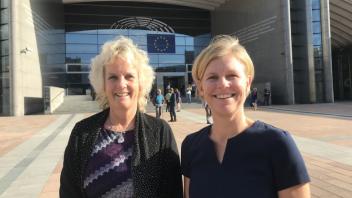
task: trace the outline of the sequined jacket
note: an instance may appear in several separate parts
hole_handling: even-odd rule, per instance
[[[176,144],[170,126],[164,121],[137,111],[135,128],[137,129],[135,135],[135,140],[132,157],[132,177],[134,189],[134,198],[182,198],[182,181],[179,157]],[[60,197],[68,197],[73,198],[86,197],[83,185],[84,174],[86,170],[88,160],[98,136],[98,134],[103,126],[109,112],[109,108],[81,121],[76,124],[71,133],[68,144],[65,150],[63,167],[60,180]]]

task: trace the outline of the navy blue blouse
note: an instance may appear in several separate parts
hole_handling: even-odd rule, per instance
[[[234,197],[259,198],[274,198],[278,197],[277,192],[284,189],[300,184],[306,183],[310,181],[304,162],[292,138],[289,133],[257,120],[254,124],[243,132],[232,138],[228,139],[222,163],[218,162],[213,141],[209,137],[211,129],[211,125],[206,127],[195,133],[188,135],[182,144],[181,157],[182,174],[190,179],[189,193],[191,198],[205,198],[209,197],[224,198]]]

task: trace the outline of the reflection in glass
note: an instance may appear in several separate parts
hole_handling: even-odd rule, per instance
[[[2,41],[1,42],[1,56],[4,56],[9,55],[9,42],[8,40],[4,40]]]
[[[320,21],[320,10],[312,10],[312,21]]]
[[[66,44],[66,53],[96,53],[98,52],[97,47],[97,45],[81,44]]]
[[[313,22],[313,33],[321,33],[321,23],[319,22]]]
[[[8,6],[8,4],[9,0],[1,0],[1,8],[7,8]]]
[[[185,72],[185,65],[181,65],[169,64],[158,64],[160,65],[156,68],[156,72]]]
[[[137,44],[138,46],[141,45],[147,45],[147,39],[145,35],[141,36],[129,36],[129,38],[133,40],[133,42]]]
[[[312,9],[320,9],[320,0],[312,0]]]
[[[193,37],[186,37],[186,45],[190,45],[193,46],[194,45],[194,41]]]
[[[2,9],[1,12],[1,24],[8,23],[9,21],[9,17],[8,19],[9,14],[8,13],[8,9]]]
[[[80,34],[74,33],[70,33],[66,34],[66,43],[71,43],[88,44],[96,44],[97,42],[97,35]]]
[[[47,55],[46,58],[47,58],[46,63],[49,64],[53,64],[64,63],[63,60],[65,60],[65,55],[63,54],[49,54],[51,55]]]
[[[177,63],[184,64],[185,62],[185,56],[183,55],[159,55],[159,63]]]
[[[185,37],[181,36],[176,36],[175,39],[175,43],[176,47],[178,45],[185,45]]]
[[[0,26],[1,28],[1,40],[4,40],[9,39],[9,29],[7,28],[9,28],[8,24],[5,24]]]
[[[108,41],[111,40],[112,40],[118,36],[114,35],[110,35],[112,34],[108,35],[98,35],[98,44],[103,44]]]
[[[321,45],[321,34],[313,34],[313,45],[317,46],[315,45]]]
[[[90,53],[85,54],[79,53],[75,53],[71,54],[67,53],[66,56],[66,63],[83,63],[88,64],[90,63],[92,58],[93,58],[98,54],[94,53],[88,54]]]
[[[322,47],[320,46],[314,46],[314,57],[321,57],[322,55]]]

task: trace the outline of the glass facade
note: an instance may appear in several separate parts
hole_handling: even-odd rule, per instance
[[[322,43],[321,22],[321,17],[320,0],[311,0],[312,10],[312,39],[314,54],[315,79],[316,82],[317,102],[323,102],[324,100],[323,96],[324,90],[324,78],[322,50]]]
[[[7,0],[1,0],[1,16],[0,21],[1,19],[0,30],[1,34],[0,37],[1,51],[0,50],[1,57],[0,55],[1,60],[0,79],[0,115],[8,115],[10,110],[9,104],[10,94],[9,72],[9,1]]]
[[[171,72],[170,75],[174,72],[183,72],[186,77],[189,73],[186,69],[186,64],[190,68],[196,54],[208,44],[210,40],[210,15],[208,11],[191,8],[181,7],[178,9],[173,6],[154,4],[152,8],[151,4],[141,4],[117,2],[106,2],[104,3],[98,3],[66,5],[65,10],[65,61],[66,67],[61,73],[67,77],[66,86],[68,90],[68,94],[85,94],[85,90],[90,88],[88,78],[89,66],[91,59],[99,53],[102,46],[105,42],[113,39],[119,36],[125,36],[130,38],[142,49],[148,52],[148,34],[159,35],[173,35],[175,42],[175,51],[171,53],[148,53],[150,63],[157,72]],[[125,29],[115,29],[112,24],[116,24],[114,18],[121,20],[128,18],[134,17],[133,14],[137,14],[138,10],[138,16],[145,14],[145,18],[155,19],[170,26],[176,32],[167,32],[153,29],[147,26],[139,25],[141,26]],[[207,24],[207,28],[200,27],[200,30],[193,24],[188,24],[192,20],[196,22]],[[147,15],[151,11],[147,9],[140,10],[140,7],[155,9],[154,16]],[[182,18],[175,16],[175,18],[164,16],[170,16],[168,12],[174,12],[178,12],[173,14],[183,16]],[[75,18],[71,17],[70,11],[75,11]],[[94,15],[95,19],[91,22],[90,15]],[[182,20],[189,21],[187,23],[181,24]],[[130,8],[130,12],[126,12],[126,8]],[[186,85],[178,85],[180,89]],[[204,19],[204,14],[209,17]],[[197,11],[200,14],[196,15]],[[191,82],[191,77],[188,81]],[[112,15],[108,17],[104,16]]]

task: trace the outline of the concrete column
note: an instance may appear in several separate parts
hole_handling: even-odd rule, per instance
[[[314,57],[313,44],[312,39],[313,35],[312,24],[312,9],[311,0],[305,0],[306,17],[307,39],[307,54],[308,66],[307,64],[308,79],[309,101],[306,101],[310,103],[315,103],[316,101],[316,87],[315,74]]]
[[[330,20],[330,15],[329,0],[321,0],[321,22],[322,40],[323,60],[324,76],[324,80],[325,102],[334,102],[333,82],[332,65],[331,41]]]
[[[18,40],[19,25],[19,17],[18,17],[20,5],[20,0],[9,0],[10,12],[9,26],[10,25],[9,31],[10,31],[9,37],[10,43],[9,41],[10,49],[10,106],[10,114],[14,116],[19,116],[24,115],[24,103],[22,79],[23,79],[22,75],[22,71],[19,59],[20,53],[20,48]]]
[[[284,42],[285,57],[286,77],[287,82],[286,83],[287,104],[295,104],[294,87],[293,68],[292,47],[291,29],[290,24],[291,20],[290,15],[290,0],[283,0],[281,6],[282,11],[283,29],[284,37],[285,41]]]

